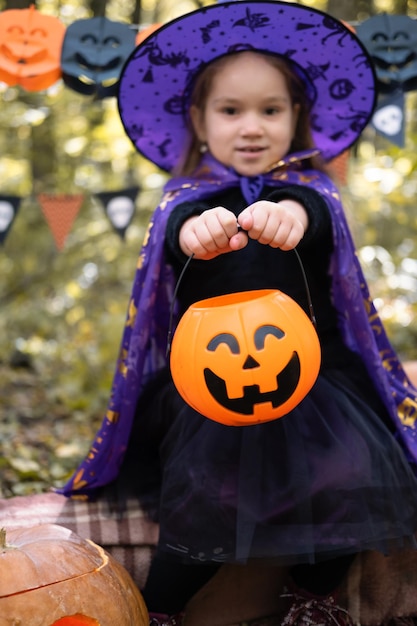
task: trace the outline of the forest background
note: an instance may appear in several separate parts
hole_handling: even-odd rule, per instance
[[[115,97],[101,99],[76,93],[59,81],[45,92],[30,92],[0,83],[0,194],[21,196],[20,210],[0,250],[0,497],[41,492],[63,484],[86,452],[106,408],[136,262],[150,214],[157,204],[166,176],[138,155],[122,129]],[[392,342],[403,360],[417,358],[417,121],[416,92],[406,93],[406,127],[404,147],[395,146],[368,125],[358,145],[348,155],[346,181],[341,188],[360,257],[376,303]],[[79,19],[102,16],[140,28],[163,22],[199,7],[215,3],[174,0],[68,0],[0,1],[0,10],[28,8],[31,3],[41,12],[58,18],[67,26]],[[323,10],[355,26],[373,15],[384,12],[417,18],[417,0],[313,0],[299,3]],[[58,249],[36,198],[41,194],[83,194],[83,203],[62,249]],[[114,230],[95,194],[139,185],[135,216],[123,240]]]

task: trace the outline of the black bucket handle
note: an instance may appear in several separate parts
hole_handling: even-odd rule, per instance
[[[166,357],[170,355],[172,340],[172,332],[174,311],[174,307],[179,287],[183,277],[188,267],[194,256],[193,252],[187,259],[176,283],[170,308],[169,323],[167,337],[167,342]],[[303,263],[299,254],[296,248],[292,248],[298,260],[302,275],[307,297],[308,309],[311,320],[314,327],[317,331],[317,324],[312,302],[311,295]]]

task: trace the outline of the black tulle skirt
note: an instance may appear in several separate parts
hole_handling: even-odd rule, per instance
[[[296,409],[284,417],[261,425],[240,427],[224,426],[201,416],[182,401],[168,376],[164,374],[142,399],[127,456],[115,488],[120,499],[135,492],[145,510],[160,523],[159,553],[184,562],[245,562],[249,559],[266,559],[277,564],[310,563],[371,549],[387,553],[416,544],[414,534],[417,528],[417,479],[395,437],[388,417],[365,372],[353,365],[344,369],[328,369],[320,374],[312,390]]]

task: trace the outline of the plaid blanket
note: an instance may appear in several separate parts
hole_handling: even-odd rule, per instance
[[[41,523],[54,523],[64,526],[102,546],[126,568],[140,589],[144,586],[155,546],[158,538],[158,526],[148,520],[135,502],[128,502],[123,516],[110,510],[105,502],[94,503],[68,499],[61,495],[53,493],[0,499],[0,527],[11,528],[32,526]],[[375,626],[412,623],[417,624],[417,551],[407,551],[388,557],[372,552],[363,555],[356,561],[339,597],[348,608],[356,624],[364,626]],[[269,574],[257,565],[253,567],[226,566],[191,600],[187,617],[187,626],[225,626],[239,623],[251,616],[264,615],[266,610],[273,612],[279,595],[277,572]],[[415,616],[414,621],[401,621],[408,616]]]
[[[158,526],[148,520],[135,502],[128,502],[123,516],[110,510],[106,502],[87,502],[68,499],[64,496],[54,493],[47,493],[28,496],[21,496],[8,499],[0,499],[0,527],[10,528],[25,527],[43,523],[58,524],[68,528],[82,537],[90,539],[103,547],[128,570],[138,587],[142,589],[146,580],[153,552],[158,536]]]

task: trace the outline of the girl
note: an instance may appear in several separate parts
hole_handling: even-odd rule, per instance
[[[349,615],[333,598],[356,554],[372,548],[387,553],[413,544],[417,521],[417,482],[412,469],[416,453],[412,429],[417,398],[385,335],[358,264],[337,189],[326,174],[324,164],[355,141],[372,114],[375,97],[374,77],[367,55],[356,37],[335,19],[297,4],[243,1],[210,6],[174,21],[144,40],[129,60],[121,77],[119,103],[122,122],[138,149],[160,167],[175,173],[154,216],[139,263],[108,413],[88,456],[64,490],[68,496],[128,497],[133,493],[160,525],[159,542],[144,592],[153,624],[180,625],[187,602],[224,564],[260,562],[288,567],[291,594],[283,615],[267,617],[256,624],[352,624]],[[302,261],[313,300],[322,355],[319,376],[307,396],[283,418],[252,426],[229,427],[200,415],[183,400],[173,384],[164,352],[175,285],[176,320],[196,301],[213,296],[249,290],[279,289],[306,308],[298,258]]]

